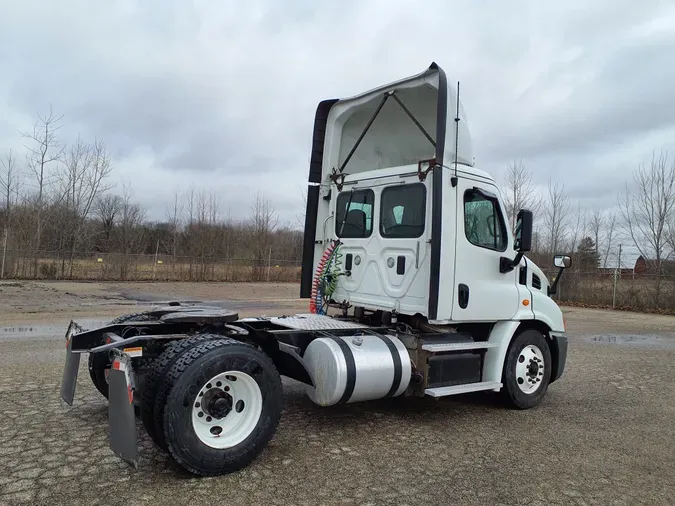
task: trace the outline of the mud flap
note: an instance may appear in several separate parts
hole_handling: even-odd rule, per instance
[[[76,324],[71,320],[66,333],[66,358],[61,387],[60,394],[63,401],[72,407],[75,391],[80,362],[81,353],[73,353],[72,349],[71,338],[76,328]]]
[[[136,468],[138,464],[139,458],[135,413],[133,400],[134,388],[131,360],[128,356],[117,350],[113,350],[113,360],[109,378],[109,437],[110,447],[113,452]]]

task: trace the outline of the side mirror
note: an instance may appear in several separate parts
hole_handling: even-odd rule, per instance
[[[556,255],[553,262],[555,267],[557,267],[560,269],[556,277],[551,285],[549,286],[548,291],[549,296],[557,293],[557,287],[562,274],[563,270],[571,266],[571,259],[569,256],[561,255]]]
[[[533,219],[533,215],[531,211],[525,209],[521,209],[518,214],[514,233],[515,237],[514,242],[514,250],[521,252],[529,252],[531,249],[532,241]]]
[[[570,257],[568,256],[560,255],[556,255],[554,258],[554,266],[562,269],[570,267],[572,262]]]

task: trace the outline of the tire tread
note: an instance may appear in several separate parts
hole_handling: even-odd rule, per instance
[[[236,471],[247,465],[260,454],[268,440],[274,435],[281,416],[282,399],[273,397],[267,401],[272,404],[270,412],[271,416],[269,423],[257,429],[258,434],[246,444],[222,451],[219,457],[219,464],[215,465],[207,459],[192,459],[211,464],[210,468],[198,468],[186,461],[181,452],[194,453],[193,449],[182,447],[177,449],[169,441],[167,445],[170,454],[176,463],[186,470],[194,474],[204,476],[213,476]],[[270,388],[281,397],[281,380],[276,367],[271,359],[255,347],[232,339],[224,339],[202,343],[184,352],[176,361],[168,372],[164,386],[167,390],[168,395],[165,402],[169,401],[172,389],[186,372],[195,362],[219,348],[230,347],[244,347],[253,352],[257,355],[256,359],[263,363],[268,372],[274,379],[274,383]],[[169,429],[171,421],[168,410],[165,409],[163,422],[165,435]],[[258,437],[262,432],[262,439]]]
[[[163,409],[168,392],[164,387],[165,380],[169,370],[176,360],[185,352],[191,348],[207,340],[223,339],[222,336],[207,334],[199,334],[169,343],[167,347],[151,365],[140,393],[140,407],[141,419],[148,434],[155,444],[166,452],[167,448],[161,424]],[[159,409],[160,413],[155,413]]]

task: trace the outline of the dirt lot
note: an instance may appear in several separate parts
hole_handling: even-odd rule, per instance
[[[92,324],[139,307],[171,299],[216,301],[245,315],[278,314],[306,311],[306,301],[297,300],[298,285],[151,283],[0,283],[0,504],[392,504],[672,504],[675,496],[675,317],[571,308],[565,310],[571,340],[566,374],[551,387],[541,407],[522,413],[501,408],[489,394],[440,399],[399,399],[328,408],[314,407],[297,382],[285,382],[285,411],[277,433],[266,452],[250,467],[234,475],[205,479],[192,478],[179,471],[143,435],[141,464],[136,471],[119,460],[107,447],[107,404],[90,383],[83,366],[73,408],[61,406],[58,392],[64,356],[63,333],[71,316]]]

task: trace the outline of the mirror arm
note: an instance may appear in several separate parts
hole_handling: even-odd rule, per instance
[[[510,259],[506,257],[500,257],[500,273],[507,273],[511,271],[519,264],[525,252],[519,251],[514,259]]]
[[[548,293],[549,296],[557,293],[557,289],[558,283],[565,268],[566,267],[560,267],[555,279],[551,285],[549,286]]]

